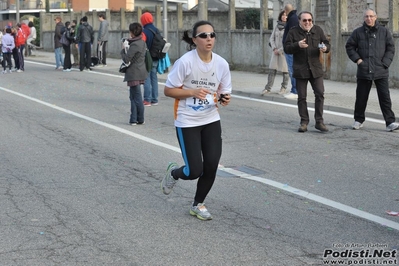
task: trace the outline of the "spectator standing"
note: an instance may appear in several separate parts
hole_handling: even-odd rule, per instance
[[[71,70],[72,65],[71,62],[71,44],[73,40],[73,39],[70,32],[71,30],[70,22],[68,20],[65,24],[65,31],[64,33],[66,38],[69,42],[69,44],[62,44],[63,46],[65,56],[64,59],[64,64],[63,71],[66,72],[70,72]]]
[[[32,55],[32,48],[37,46],[31,42],[34,42],[36,40],[37,36],[37,32],[32,21],[31,20],[28,24],[28,25],[30,29],[30,33],[28,37],[27,42],[28,47],[27,48],[28,54],[29,56]]]
[[[316,121],[315,128],[323,132],[329,131],[324,123],[323,115],[324,105],[324,85],[323,76],[324,74],[321,62],[319,61],[320,52],[328,53],[330,49],[330,45],[322,29],[318,26],[313,24],[313,16],[311,12],[303,11],[299,15],[299,26],[291,29],[288,34],[284,44],[284,51],[288,54],[293,54],[293,76],[296,80],[298,96],[297,104],[300,117],[300,126],[297,132],[306,132],[309,121],[309,116],[306,99],[307,97],[307,83],[310,82],[315,96],[315,112],[314,116]]]
[[[86,67],[86,71],[91,71],[91,46],[94,40],[94,32],[92,26],[88,24],[86,15],[81,19],[81,23],[79,26],[76,39],[77,42],[76,47],[77,49],[81,44],[80,51],[80,62],[79,67],[80,71],[83,71]]]
[[[286,4],[284,10],[287,15],[287,20],[284,31],[283,40],[283,45],[289,32],[293,27],[298,27],[299,23],[297,14],[297,10],[294,10],[292,4]],[[286,98],[291,99],[296,99],[298,98],[298,94],[296,84],[296,80],[293,76],[293,55],[291,54],[285,54],[286,59],[290,78],[291,82],[291,92],[283,96]]]
[[[71,37],[74,39],[72,40],[71,41],[72,45],[71,46],[71,52],[73,56],[74,60],[73,66],[78,66],[79,64],[79,51],[77,47],[75,46],[76,42],[77,23],[77,22],[78,21],[74,20],[71,23],[71,27],[70,31]]]
[[[24,52],[25,44],[27,40],[28,35],[29,35],[26,28],[25,29],[21,23],[17,23],[15,41],[15,45],[17,49],[18,54],[18,58],[19,66],[17,70],[17,72],[24,72]],[[26,26],[28,25],[24,24],[25,27],[28,27]]]
[[[64,23],[63,25],[61,17],[57,16],[55,19],[56,24],[54,38],[55,55],[56,63],[56,70],[61,70],[63,67],[64,63],[62,53],[62,45],[60,42],[60,40],[62,36],[64,28]]]
[[[2,43],[3,32],[1,29],[0,32],[0,46]]]
[[[104,13],[100,13],[98,16],[99,22],[100,20],[100,25],[98,33],[97,52],[97,56],[99,60],[99,65],[96,67],[102,67],[107,65],[106,62],[107,46],[109,35],[109,24]]]
[[[144,108],[141,91],[140,85],[144,83],[145,78],[147,77],[148,73],[146,69],[145,62],[146,45],[142,38],[142,26],[138,23],[133,23],[129,25],[130,38],[128,40],[128,47],[123,47],[121,54],[122,59],[125,63],[130,64],[126,71],[124,79],[129,87],[131,107],[131,113],[129,121],[129,124],[133,126],[136,125],[142,125],[145,123],[144,118]]]
[[[3,50],[1,49],[2,45],[1,46],[3,37],[3,32],[0,28],[0,62],[3,66]],[[5,30],[4,28],[4,32],[5,34]]]
[[[20,66],[19,65],[19,56],[18,47],[17,49],[16,45],[12,51],[12,55],[14,60],[15,65],[13,70],[16,71],[18,70]],[[14,43],[16,43],[17,33],[17,29],[16,27],[12,27],[11,30],[11,35],[12,35],[14,39]]]
[[[287,18],[285,11],[279,13],[277,24],[274,29],[270,37],[269,43],[273,51],[269,67],[268,83],[266,84],[265,88],[262,92],[262,95],[270,93],[274,82],[277,71],[283,72],[283,80],[279,94],[285,94],[288,82],[289,77],[287,64],[286,59],[284,53],[282,39],[284,32],[285,25]]]
[[[346,51],[349,58],[357,64],[357,83],[354,116],[355,121],[352,128],[357,130],[362,127],[365,120],[365,112],[369,95],[373,81],[375,82],[380,107],[386,124],[386,131],[390,132],[399,129],[399,124],[395,122],[395,115],[392,109],[392,104],[390,96],[388,79],[389,77],[389,68],[394,57],[395,50],[394,41],[390,32],[387,28],[379,24],[375,11],[371,9],[367,9],[363,13],[364,22],[362,26],[354,30],[351,35],[346,44]]]
[[[12,70],[11,71],[12,66],[11,61],[12,51],[15,47],[14,37],[11,34],[12,31],[10,27],[7,27],[5,33],[5,34],[2,39],[2,44],[3,62],[2,60],[3,72],[1,73],[5,74],[6,72],[6,68],[8,65],[10,75]]]
[[[186,180],[193,180],[198,179],[196,192],[193,203],[190,207],[189,213],[201,220],[211,220],[212,216],[205,206],[204,201],[213,186],[222,150],[221,125],[217,102],[219,97],[221,106],[228,106],[232,89],[230,69],[227,61],[212,51],[215,43],[216,34],[211,23],[207,21],[199,21],[194,24],[192,31],[185,31],[183,35],[183,41],[187,42],[192,50],[186,53],[176,61],[168,77],[164,90],[165,95],[175,99],[174,113],[176,132],[185,165],[180,167],[175,163],[170,163],[161,184],[162,189],[164,194],[169,195],[179,179]]]
[[[147,78],[144,84],[144,102],[143,102],[145,106],[158,105],[158,87],[157,68],[159,60],[158,58],[152,58],[153,62],[152,69],[151,69]],[[151,32],[150,29],[156,32],[160,32],[153,24],[153,17],[151,13],[147,12],[141,15],[141,23],[143,27],[143,32],[145,36],[145,40],[149,51],[151,48],[154,36],[154,33]]]

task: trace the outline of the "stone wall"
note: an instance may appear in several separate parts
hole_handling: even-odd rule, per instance
[[[330,54],[321,56],[325,64],[325,77],[333,80],[344,81],[356,81],[356,65],[347,58],[345,48],[345,44],[352,30],[363,24],[363,10],[370,6],[363,0],[338,0],[330,2],[328,9],[325,5],[318,11],[325,15],[316,17],[315,24],[321,26],[330,40],[332,48]],[[272,52],[268,44],[271,30],[230,30],[228,12],[214,12],[208,11],[208,20],[212,22],[218,35],[214,51],[226,59],[229,63],[232,69],[238,69],[266,73]],[[180,41],[184,30],[191,29],[192,25],[198,20],[198,13],[191,11],[186,12],[172,11],[168,13],[168,40],[172,45],[169,51],[169,56],[173,62],[187,51],[185,42]],[[106,11],[107,19],[110,23],[110,36],[108,51],[110,57],[119,58],[121,46],[120,39],[129,35],[127,26],[133,22],[138,22],[141,15],[141,9],[134,12],[126,12],[122,10],[118,12]],[[53,50],[54,22],[54,17],[60,14],[48,14],[41,12],[41,46],[46,50]],[[77,20],[86,15],[89,23],[96,31],[95,38],[99,27],[98,12],[86,12],[61,14],[64,21],[75,19]],[[378,13],[378,17],[389,21],[387,13],[389,9],[389,0],[377,0],[374,7]],[[392,86],[399,87],[399,61],[397,55],[390,68],[391,77],[390,81]],[[162,31],[162,14],[159,8],[154,15],[154,24]],[[296,0],[304,10],[311,10],[312,3],[319,2],[314,0]],[[394,37],[396,45],[399,45],[399,35],[395,32]],[[342,3],[347,4],[342,8]],[[177,25],[183,25],[180,29]],[[320,4],[326,1],[319,1]]]

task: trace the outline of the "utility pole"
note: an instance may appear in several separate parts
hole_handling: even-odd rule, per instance
[[[166,40],[167,39],[168,31],[168,26],[167,11],[168,13],[167,6],[167,0],[163,0],[163,36]]]
[[[20,0],[16,0],[16,20],[18,24],[20,21],[20,11],[19,13],[20,9]]]

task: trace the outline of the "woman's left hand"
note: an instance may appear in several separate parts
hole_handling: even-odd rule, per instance
[[[221,99],[220,103],[222,106],[226,106],[230,103],[231,97],[231,95],[229,94],[223,94],[222,101]]]

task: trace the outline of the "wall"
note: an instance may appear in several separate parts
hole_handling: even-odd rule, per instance
[[[268,44],[271,30],[229,30],[228,12],[208,12],[208,20],[212,22],[218,35],[214,51],[226,59],[229,63],[232,69],[246,70],[266,73],[272,52]],[[345,44],[352,30],[362,24],[363,11],[367,6],[364,0],[346,0],[348,5],[347,12],[347,31],[341,31],[341,17],[345,13],[340,5],[341,1],[331,1],[329,13],[330,17],[317,19],[315,24],[322,27],[326,34],[331,40],[331,53],[324,58],[330,65],[326,68],[325,77],[333,80],[344,81],[356,81],[356,65],[348,59],[345,49]],[[180,14],[176,11],[170,11],[168,15],[168,40],[172,45],[169,51],[169,56],[173,62],[188,50],[185,43],[180,40],[184,30],[191,29],[193,24],[198,20],[197,12],[190,11]],[[132,12],[126,12],[122,10],[118,12],[107,11],[107,19],[110,23],[110,37],[108,51],[110,57],[119,58],[120,50],[120,39],[129,35],[128,30],[128,25],[133,22],[138,22],[142,9]],[[42,11],[41,16],[42,47],[47,50],[53,50],[54,18],[57,14],[47,14]],[[87,15],[89,24],[93,26],[96,32],[95,37],[97,37],[97,31],[99,27],[98,12],[86,12],[61,14],[64,21],[75,19],[79,20],[82,16]],[[390,84],[399,88],[399,60],[396,55],[390,69]],[[156,26],[162,31],[162,13],[158,10],[154,16]],[[395,44],[399,45],[399,34],[394,34]],[[184,28],[178,28],[179,19]],[[302,0],[303,6],[308,2]]]
[[[227,13],[223,12],[210,12],[207,17],[213,24],[218,34],[214,51],[224,57],[233,67],[253,70],[256,69],[262,70],[263,66],[261,66],[262,59],[259,46],[261,42],[261,38],[259,30],[237,30],[230,32],[228,30],[228,24],[226,19]],[[108,49],[108,53],[110,57],[119,57],[120,51],[120,39],[125,36],[129,36],[128,27],[130,23],[139,21],[137,12],[108,12],[107,21],[111,21],[109,30],[110,34]],[[183,18],[184,29],[177,29],[177,16],[176,12],[170,12],[167,17],[170,24],[168,32],[168,40],[172,45],[169,51],[169,56],[172,61],[179,57],[187,51],[185,43],[180,41],[184,30],[191,29],[193,24],[197,21],[197,12],[185,12]],[[47,14],[41,11],[41,22],[42,42],[41,46],[46,50],[52,50],[54,45],[53,40],[54,31],[55,27],[54,18],[60,14]],[[61,15],[63,23],[75,19],[79,21],[82,16],[86,15],[89,23],[95,31],[95,38],[99,29],[98,12],[88,12],[72,13],[74,12]],[[269,62],[271,52],[267,42],[272,31],[265,31],[262,36],[266,40],[263,54],[265,62]]]
[[[108,5],[110,10],[115,11],[119,11],[121,7],[128,9],[131,9],[127,7],[127,1],[128,0],[108,0]],[[128,1],[128,2],[132,2],[133,1]]]
[[[90,9],[89,9],[90,11],[95,10],[104,10],[108,9],[108,0],[89,0],[89,5]]]
[[[88,10],[89,8],[89,0],[73,0],[71,1],[74,12],[78,12]]]

